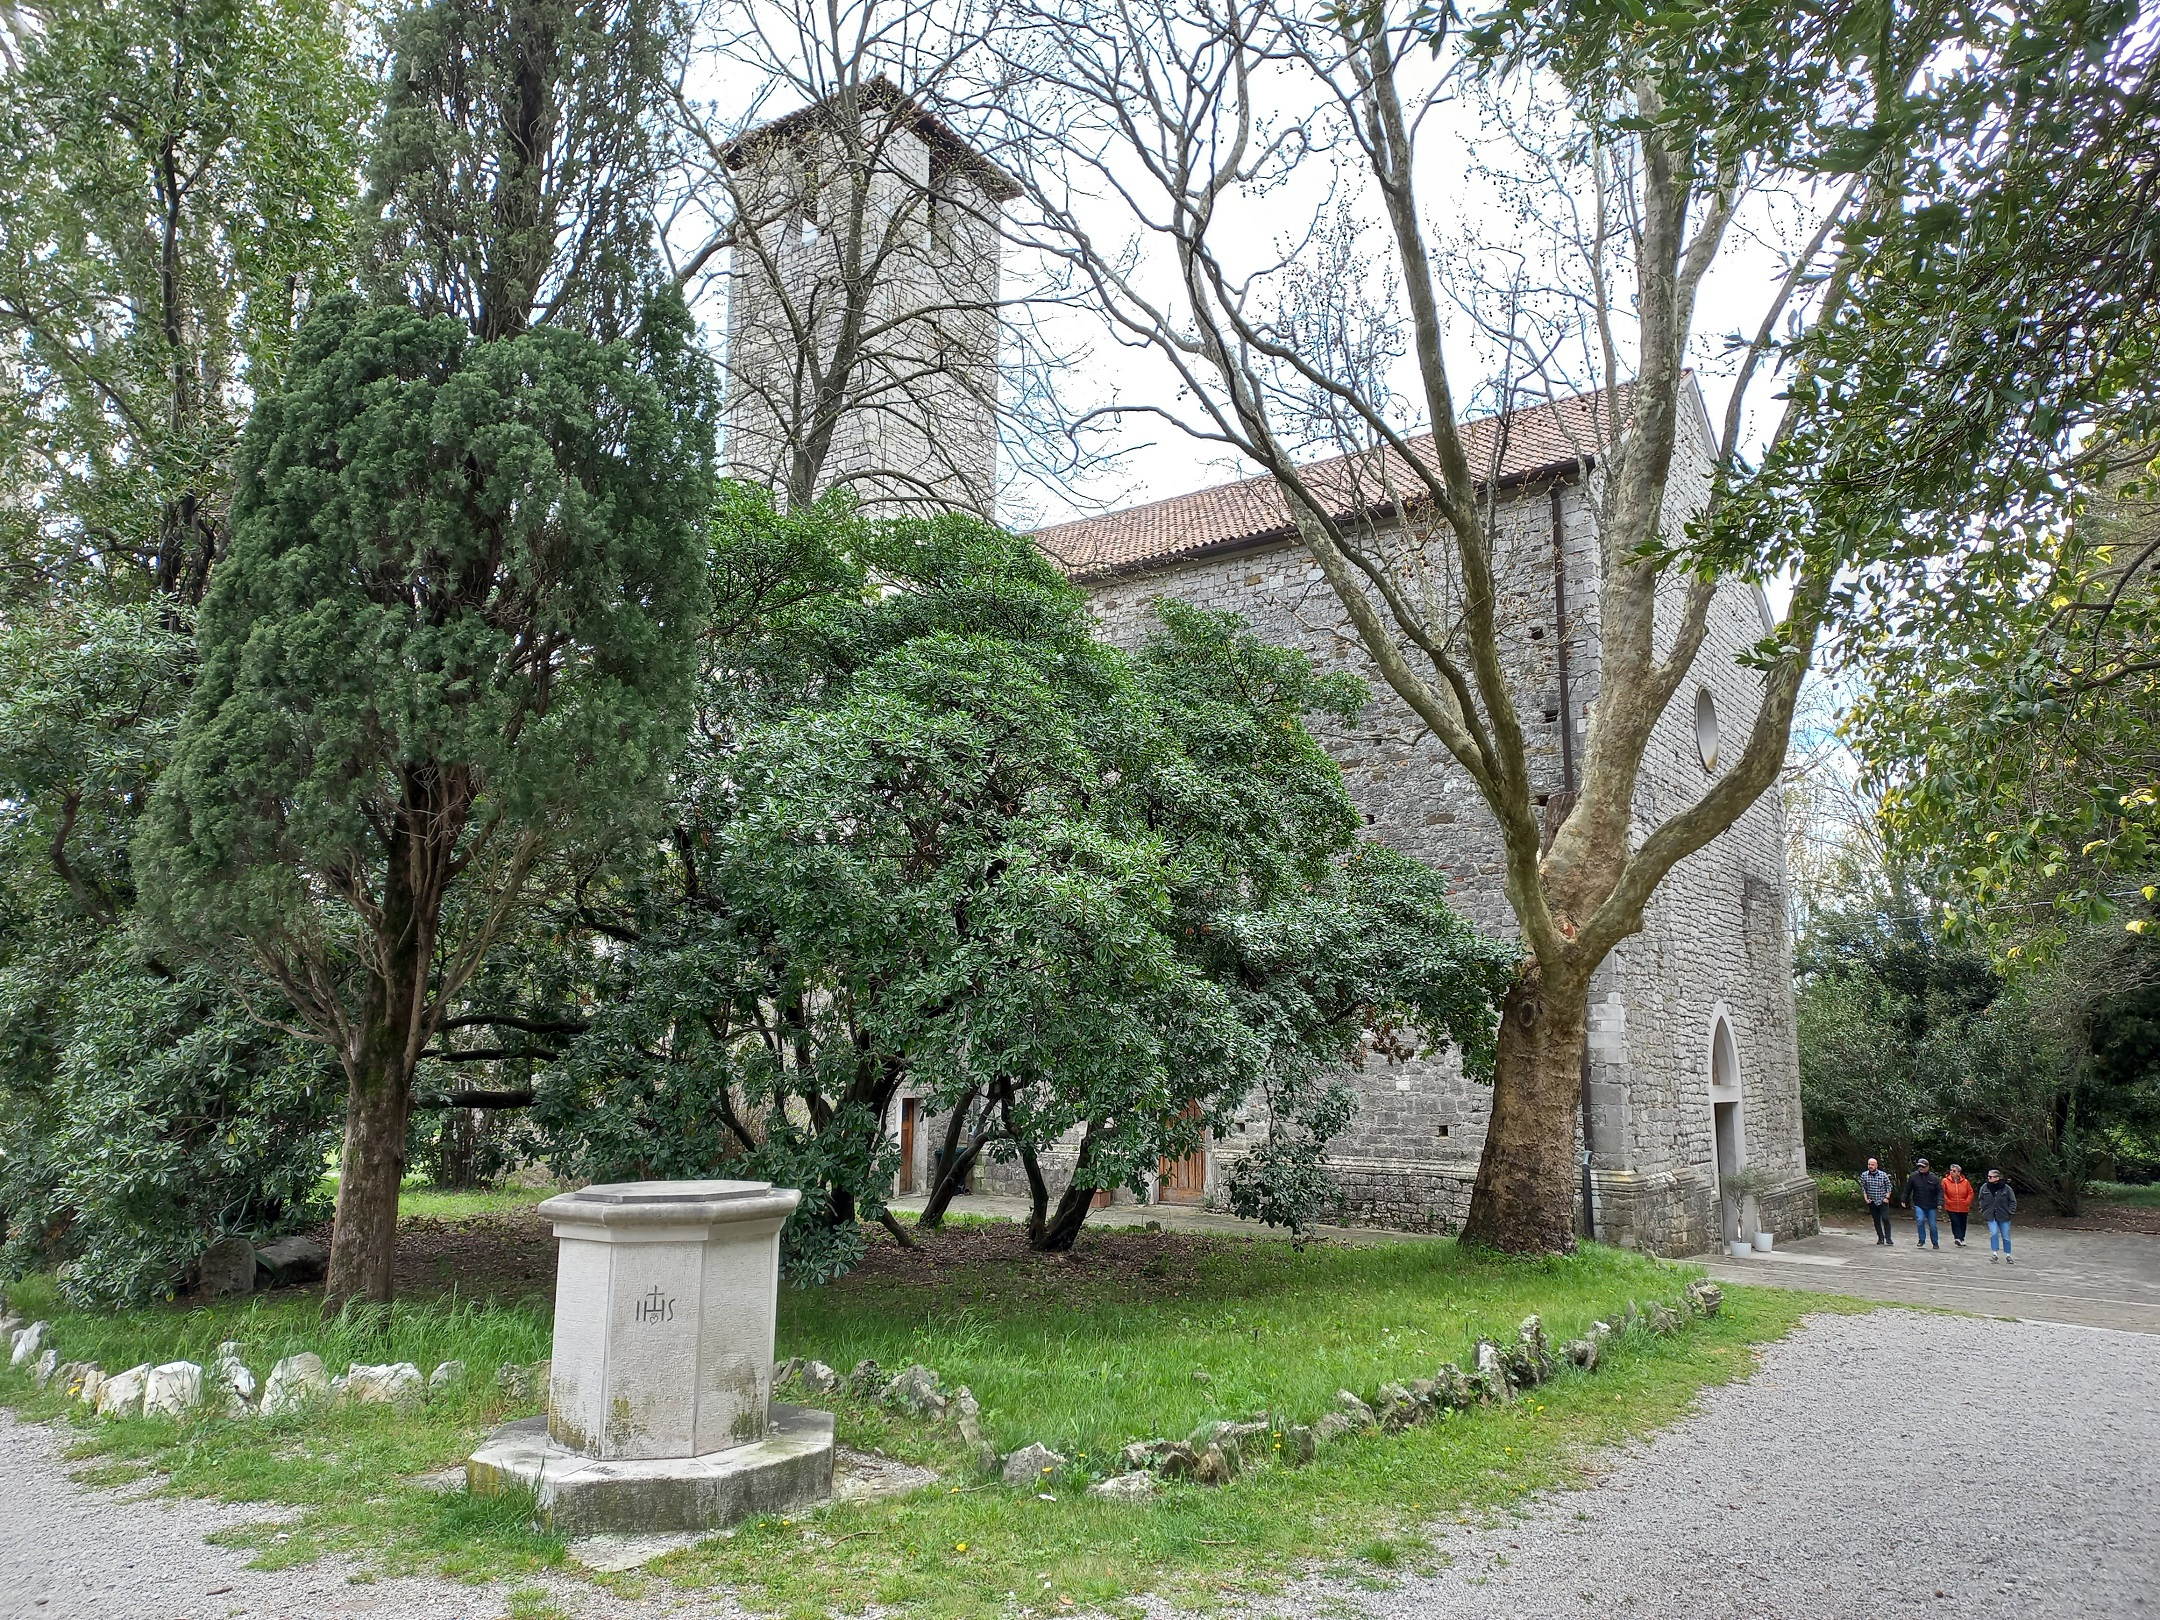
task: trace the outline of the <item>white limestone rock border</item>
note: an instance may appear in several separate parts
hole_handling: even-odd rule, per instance
[[[330,1392],[333,1400],[341,1404],[362,1405],[389,1405],[410,1409],[420,1405],[426,1392],[426,1382],[417,1365],[408,1362],[385,1364],[351,1364],[346,1373],[330,1381]]]
[[[1159,1494],[1162,1488],[1161,1481],[1152,1473],[1140,1469],[1109,1477],[1089,1485],[1087,1494],[1092,1497],[1128,1505],[1135,1505],[1146,1501]]]
[[[302,1352],[282,1359],[275,1364],[265,1385],[259,1411],[265,1416],[276,1416],[301,1411],[329,1399],[330,1380],[321,1358],[313,1352]]]
[[[79,1402],[95,1410],[98,1398],[105,1376],[96,1363],[69,1363],[61,1369],[60,1377]]]
[[[1679,1332],[1690,1318],[1717,1316],[1723,1296],[1715,1284],[1699,1280],[1687,1284],[1676,1307],[1654,1300],[1646,1310],[1631,1301],[1622,1316],[1593,1323],[1586,1335],[1555,1348],[1538,1316],[1526,1317],[1511,1344],[1481,1338],[1473,1349],[1474,1371],[1444,1362],[1433,1377],[1381,1384],[1370,1403],[1348,1389],[1339,1392],[1337,1405],[1309,1427],[1265,1421],[1203,1424],[1188,1440],[1138,1440],[1121,1449],[1124,1473],[1091,1485],[1090,1493],[1109,1500],[1140,1502],[1147,1497],[1127,1481],[1137,1476],[1218,1486],[1256,1463],[1271,1461],[1290,1466],[1311,1461],[1319,1448],[1373,1430],[1391,1434],[1447,1418],[1452,1412],[1513,1402],[1519,1392],[1545,1383],[1565,1365],[1585,1375],[1597,1372],[1608,1344],[1630,1333],[1665,1334]],[[1038,1445],[1006,1458],[1006,1482],[1020,1485],[1015,1464],[1032,1452],[1055,1456]]]
[[[153,1364],[143,1363],[104,1380],[99,1384],[94,1411],[101,1417],[134,1417],[142,1414],[147,1379]]]
[[[10,1366],[19,1367],[34,1362],[43,1349],[51,1325],[41,1319],[13,1332]]]
[[[1000,1474],[1006,1484],[1017,1487],[1039,1487],[1069,1466],[1069,1459],[1037,1441],[1007,1454],[1001,1461]]]
[[[218,1355],[207,1371],[210,1390],[228,1416],[239,1417],[254,1414],[259,1384],[240,1356],[238,1344],[229,1341],[219,1346]]]
[[[1337,1405],[1309,1426],[1274,1418],[1204,1424],[1185,1440],[1160,1439],[1131,1442],[1119,1454],[1123,1472],[1090,1484],[1090,1495],[1124,1503],[1144,1503],[1168,1480],[1218,1486],[1255,1465],[1299,1466],[1312,1461],[1321,1447],[1371,1431],[1394,1434],[1474,1408],[1512,1403],[1520,1391],[1543,1385],[1565,1367],[1587,1376],[1600,1369],[1607,1345],[1629,1333],[1676,1333],[1691,1317],[1715,1318],[1723,1302],[1718,1285],[1699,1278],[1684,1287],[1676,1308],[1654,1300],[1646,1310],[1632,1300],[1620,1316],[1596,1322],[1579,1338],[1555,1345],[1537,1314],[1524,1319],[1511,1342],[1480,1339],[1472,1350],[1472,1370],[1447,1361],[1430,1377],[1382,1384],[1370,1402],[1350,1390],[1339,1391]],[[773,1383],[828,1396],[844,1393],[956,1428],[983,1473],[996,1475],[1015,1489],[1040,1488],[1069,1466],[1067,1459],[1039,1441],[999,1456],[983,1429],[980,1405],[965,1386],[947,1393],[936,1370],[917,1364],[889,1376],[868,1360],[846,1378],[819,1360],[796,1357],[774,1366]]]
[[[185,1418],[202,1404],[204,1389],[203,1369],[199,1364],[187,1361],[174,1361],[152,1367],[144,1377],[142,1413],[148,1417]]]

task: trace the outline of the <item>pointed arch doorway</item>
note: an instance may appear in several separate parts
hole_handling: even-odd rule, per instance
[[[1721,1236],[1728,1241],[1738,1238],[1741,1215],[1737,1200],[1725,1197],[1724,1182],[1746,1164],[1742,1116],[1742,1094],[1739,1055],[1729,1016],[1722,1003],[1713,1012],[1710,1047],[1710,1091],[1713,1131],[1714,1169],[1718,1184],[1716,1199]]]

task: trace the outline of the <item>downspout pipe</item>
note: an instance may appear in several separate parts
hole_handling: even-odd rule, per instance
[[[1573,733],[1575,720],[1570,677],[1563,485],[1556,480],[1549,489],[1550,515],[1554,560],[1555,629],[1562,780],[1562,799],[1550,821],[1555,831],[1575,805],[1578,791]],[[1584,1237],[1596,1239],[1591,1160],[1594,1153],[1591,1111],[1589,1050],[1586,1031],[1580,1059],[1580,1127],[1582,1144],[1580,1168]]]

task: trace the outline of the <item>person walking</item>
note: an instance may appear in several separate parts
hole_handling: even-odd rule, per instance
[[[1940,1247],[1937,1214],[1942,1192],[1943,1181],[1931,1171],[1929,1159],[1922,1157],[1916,1160],[1915,1167],[1906,1184],[1905,1197],[1914,1214],[1916,1225],[1916,1245],[1924,1250],[1931,1246],[1938,1253]]]
[[[1949,1219],[1955,1247],[1964,1248],[1968,1221],[1975,1195],[1974,1186],[1964,1174],[1960,1165],[1953,1162],[1943,1178],[1941,1187],[1942,1209]]]
[[[1893,1246],[1889,1214],[1889,1203],[1892,1187],[1891,1177],[1881,1170],[1877,1158],[1870,1157],[1859,1179],[1860,1189],[1869,1209],[1874,1224],[1878,1246]]]
[[[1992,1264],[1999,1257],[2003,1263],[2013,1263],[2011,1256],[2011,1221],[2016,1208],[2016,1196],[2014,1190],[1998,1169],[1990,1169],[1977,1197],[1978,1211],[1988,1226]]]

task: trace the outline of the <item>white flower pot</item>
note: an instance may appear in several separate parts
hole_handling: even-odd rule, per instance
[[[1748,1240],[1737,1238],[1729,1240],[1729,1251],[1732,1258],[1739,1259],[1744,1259],[1749,1257],[1753,1251],[1752,1247]]]
[[[1753,1246],[1757,1252],[1768,1253],[1773,1250],[1774,1235],[1769,1232],[1759,1232],[1754,1235]]]

